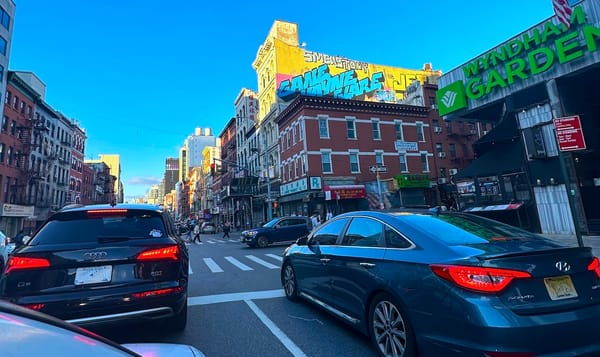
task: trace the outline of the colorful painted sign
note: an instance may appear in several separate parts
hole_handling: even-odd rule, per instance
[[[323,190],[325,191],[326,195],[326,200],[328,196],[330,200],[343,199],[347,199],[366,198],[366,189],[364,185],[338,185],[336,186],[324,186]]]
[[[528,80],[534,78],[543,79],[539,76],[556,67],[582,58],[598,50],[598,41],[600,37],[600,28],[588,23],[590,19],[584,11],[583,6],[578,6],[573,9],[570,21],[571,25],[569,29],[562,24],[558,25],[549,20],[542,25],[520,35],[510,40],[461,67],[463,79],[454,81],[439,89],[436,96],[439,114],[444,115],[466,108],[469,100],[477,100],[487,96],[497,91]],[[445,75],[451,78],[457,78],[458,74],[450,77],[450,73]],[[439,81],[444,84],[443,78]]]
[[[399,188],[431,188],[431,178],[426,174],[405,174],[403,175],[399,175],[395,177],[397,184]]]
[[[406,90],[412,81],[417,80],[424,83],[429,76],[442,74],[438,71],[434,71],[429,67],[423,70],[414,70],[370,64],[368,63],[306,50],[300,47],[296,47],[275,38],[274,42],[277,55],[276,84],[277,94],[280,99],[287,101],[299,94],[314,96],[321,96],[368,101],[399,103],[404,99]]]
[[[582,150],[586,149],[586,145],[579,115],[572,116],[553,119],[555,130],[560,151],[569,151]]]

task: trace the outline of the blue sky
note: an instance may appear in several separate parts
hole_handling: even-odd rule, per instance
[[[348,0],[343,2],[321,1],[262,1],[224,0],[213,2],[198,0],[14,0],[17,4],[9,68],[35,72],[47,86],[46,101],[57,110],[78,121],[87,133],[86,159],[96,159],[99,154],[120,154],[125,197],[144,196],[151,184],[158,183],[164,172],[165,157],[176,157],[184,139],[198,127],[210,127],[217,135],[234,113],[233,101],[242,87],[256,89],[257,79],[251,65],[274,20],[278,19],[298,23],[300,40],[309,50],[377,64],[418,69],[428,62],[445,73],[494,46],[553,15],[552,0],[454,1],[442,0],[420,1],[386,1],[372,2]]]

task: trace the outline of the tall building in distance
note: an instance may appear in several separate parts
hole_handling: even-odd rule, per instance
[[[193,135],[188,136],[185,140],[180,152],[179,165],[180,163],[179,181],[182,181],[189,176],[190,170],[195,167],[201,167],[203,158],[202,153],[205,147],[210,146],[215,146],[216,139],[210,128],[204,128],[196,127]]]
[[[123,203],[124,197],[124,189],[122,183],[120,174],[121,172],[120,155],[116,154],[99,154],[99,160],[104,163],[109,167],[110,171],[110,175],[115,176],[114,189],[114,195],[116,203]]]
[[[163,180],[164,186],[163,190],[165,195],[171,193],[171,191],[175,190],[175,186],[179,179],[179,159],[174,157],[170,158],[167,158],[165,164],[165,175]]]

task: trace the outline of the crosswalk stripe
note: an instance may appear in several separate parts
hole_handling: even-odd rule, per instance
[[[219,272],[223,272],[223,271],[215,261],[211,258],[203,258],[203,259],[205,263],[213,273]]]
[[[279,269],[279,266],[274,265],[259,258],[251,255],[246,255],[247,258],[253,261],[270,269]]]
[[[280,256],[275,254],[265,254],[265,255],[277,260],[281,262],[282,262],[283,258],[283,257]]]
[[[230,256],[226,256],[225,259],[240,269],[244,271],[254,270],[254,269],[242,263],[236,259]]]

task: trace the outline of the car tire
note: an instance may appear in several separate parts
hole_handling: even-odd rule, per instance
[[[257,238],[257,245],[259,248],[263,248],[267,247],[269,243],[268,242],[267,238],[264,236],[262,236]]]
[[[386,293],[381,293],[374,298],[370,304],[368,326],[370,339],[373,345],[380,356],[384,356],[413,357],[417,355],[417,348],[413,330],[405,314],[398,303],[393,297]]]
[[[281,278],[286,298],[292,301],[298,301],[299,299],[297,281],[295,271],[290,263],[286,263],[282,269],[282,276]]]
[[[166,326],[170,331],[175,332],[179,332],[184,330],[187,324],[187,310],[188,305],[186,300],[183,307],[179,313],[172,317],[167,320]]]

